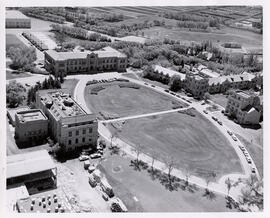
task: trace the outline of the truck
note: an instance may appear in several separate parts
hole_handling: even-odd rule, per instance
[[[105,178],[102,178],[100,181],[100,186],[103,192],[105,192],[110,198],[114,196],[114,194],[113,190],[111,186]]]
[[[128,212],[127,208],[126,207],[122,201],[118,198],[115,198],[111,200],[110,209],[111,207],[112,212]]]

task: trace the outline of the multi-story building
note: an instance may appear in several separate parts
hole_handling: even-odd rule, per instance
[[[233,91],[229,96],[225,111],[226,114],[232,117],[236,118],[237,122],[241,124],[256,124],[260,123],[261,111],[259,111],[260,101],[259,97],[253,94],[241,91]]]
[[[124,54],[110,47],[107,47],[100,50],[91,52],[57,52],[53,50],[49,50],[45,52],[45,69],[50,72],[57,76],[65,76],[68,74],[73,74],[84,73],[89,74],[107,71],[115,71],[122,72],[126,71],[127,63],[127,56]]]
[[[62,151],[66,151],[70,152],[83,147],[95,147],[98,137],[98,123],[95,114],[87,114],[75,100],[70,97],[70,95],[66,89],[59,89],[57,90],[41,90],[36,93],[36,107],[41,109],[47,116],[49,120],[49,132],[52,138],[58,142],[60,146]]]
[[[26,16],[19,11],[15,10],[6,10],[6,28],[31,28],[31,19]]]
[[[187,91],[192,94],[194,98],[202,98],[206,91],[207,93],[208,89],[208,79],[201,76],[198,73],[188,72],[186,75],[184,83],[185,89]]]
[[[16,113],[15,116],[15,139],[18,144],[22,146],[28,146],[32,144],[30,143],[43,143],[46,138],[48,134],[48,119],[42,111],[38,109],[34,109],[30,110],[22,111]]]

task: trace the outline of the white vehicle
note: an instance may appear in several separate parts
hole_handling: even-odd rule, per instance
[[[94,165],[90,165],[88,168],[88,172],[91,173],[96,169],[96,166]]]
[[[231,136],[232,136],[232,132],[229,130],[227,130],[227,133]]]
[[[79,161],[84,161],[89,159],[89,156],[87,155],[82,155],[79,157]]]
[[[90,157],[91,159],[100,158],[101,158],[102,155],[99,153],[93,153],[95,154],[91,154]]]
[[[235,141],[237,141],[237,140],[236,136],[232,135],[232,139]]]

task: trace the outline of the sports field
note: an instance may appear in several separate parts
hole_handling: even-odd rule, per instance
[[[184,106],[186,104],[177,102],[170,97],[159,93],[152,90],[152,89],[141,86],[139,89],[127,88],[120,88],[118,84],[128,84],[125,82],[115,82],[111,83],[106,83],[91,85],[86,87],[85,92],[85,97],[86,103],[89,109],[93,112],[97,113],[101,112],[107,114],[118,115],[116,116],[122,117],[132,115],[138,115],[148,113],[161,111],[170,110],[176,105],[180,105]],[[99,91],[97,95],[91,94],[91,90],[98,86],[106,89]]]
[[[7,51],[10,47],[14,47],[25,46],[23,42],[19,39],[18,38],[15,34],[6,34],[6,49]]]
[[[139,144],[144,145],[144,153],[148,153],[151,157],[151,154],[156,153],[159,155],[159,159],[164,160],[165,157],[169,156],[174,158],[179,164],[179,169],[187,169],[195,175],[203,177],[210,172],[214,172],[217,174],[217,178],[225,174],[242,172],[241,165],[238,157],[234,150],[229,143],[229,142],[214,125],[203,116],[196,111],[195,112],[196,117],[180,113],[173,113],[136,119],[127,120],[118,133],[119,137],[124,141],[132,145]],[[111,131],[116,131],[114,127],[110,126]]]

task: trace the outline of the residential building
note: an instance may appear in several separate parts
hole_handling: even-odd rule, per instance
[[[7,189],[13,188],[18,186],[25,185],[30,195],[39,192],[43,190],[57,187],[57,169],[52,159],[46,150],[40,150],[8,156],[7,157],[7,172],[6,170]]]
[[[126,71],[127,63],[127,56],[116,50],[110,47],[106,47],[100,50],[91,52],[57,52],[53,50],[49,50],[45,52],[45,69],[52,73],[56,76],[65,76],[69,74],[76,74],[81,73],[90,74],[107,71],[113,71],[122,72]]]
[[[15,139],[17,144],[23,147],[28,146],[34,143],[43,143],[46,138],[48,134],[48,119],[42,111],[38,109],[34,109],[30,110],[20,111],[15,114]]]
[[[87,114],[81,107],[74,99],[70,97],[68,90],[64,89],[59,89],[57,90],[41,90],[36,93],[36,107],[41,109],[45,113],[49,120],[49,133],[52,138],[59,143],[62,151],[67,152],[71,152],[75,150],[79,149],[83,147],[95,147],[98,137],[98,123],[95,114]]]
[[[191,72],[187,72],[186,75],[184,83],[185,90],[193,95],[194,99],[195,98],[201,99],[208,90],[208,79],[201,76],[197,73]]]
[[[240,91],[234,91],[229,95],[227,105],[225,111],[226,114],[232,117],[236,118],[237,122],[241,124],[259,124],[261,115],[261,111],[259,111],[258,106],[260,105],[260,101],[259,97],[251,93]]]
[[[6,10],[6,28],[31,28],[31,19],[29,18],[19,11],[15,10]]]

